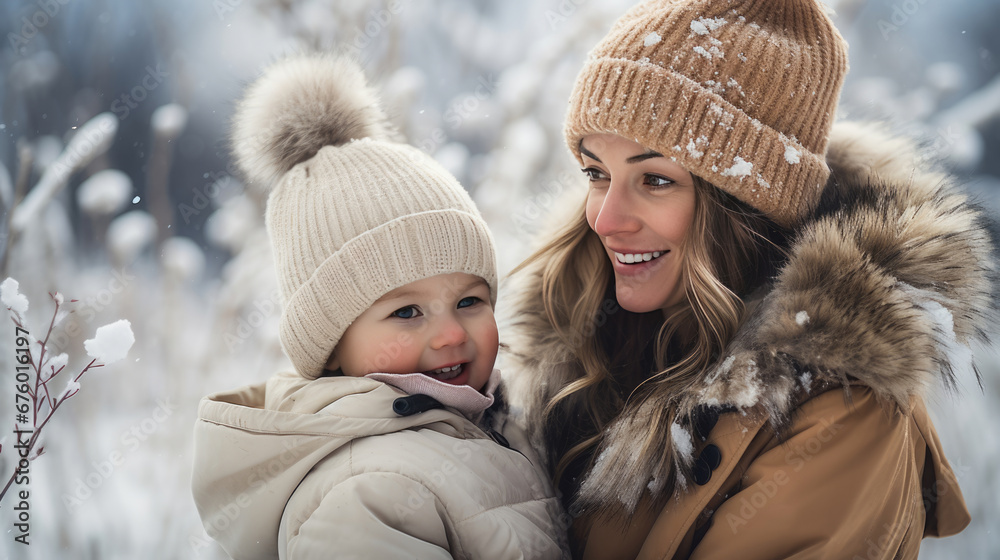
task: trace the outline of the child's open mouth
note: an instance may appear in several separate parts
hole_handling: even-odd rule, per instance
[[[447,381],[455,378],[462,374],[468,364],[465,363],[455,365],[424,372],[424,374],[432,377],[440,381]]]

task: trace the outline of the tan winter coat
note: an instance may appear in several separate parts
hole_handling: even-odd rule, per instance
[[[393,400],[405,394],[385,383],[363,378],[337,377],[308,381],[293,373],[275,375],[267,382],[208,396],[200,404],[195,431],[194,498],[207,531],[235,559],[405,558],[546,559],[564,558],[564,524],[560,524],[561,509],[546,480],[523,454],[494,442],[477,425],[451,409],[435,409],[402,418],[392,411]],[[516,447],[516,432],[505,431]]]
[[[956,374],[973,376],[968,342],[983,342],[992,322],[996,270],[982,215],[940,174],[922,169],[914,146],[871,125],[842,123],[835,125],[827,158],[834,173],[818,210],[795,232],[790,260],[761,296],[748,303],[749,317],[717,364],[693,389],[677,395],[653,392],[646,401],[630,402],[606,430],[573,500],[575,550],[585,558],[916,559],[922,537],[954,535],[971,521],[963,497],[924,406],[923,394],[952,384]],[[540,406],[582,371],[572,354],[553,334],[541,306],[537,274],[524,286],[514,317],[518,323],[510,346],[522,357],[507,370],[518,374],[511,403],[527,407],[527,426],[540,427]],[[672,405],[679,411],[672,426],[652,425],[649,410]],[[537,430],[533,440],[543,453],[548,443]],[[671,472],[679,474],[674,488],[663,484]],[[654,444],[640,448],[651,432]]]

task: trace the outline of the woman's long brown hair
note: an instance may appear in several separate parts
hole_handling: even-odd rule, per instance
[[[572,494],[576,485],[572,481],[588,468],[606,426],[622,411],[629,399],[640,399],[651,390],[679,394],[705,373],[719,357],[745,318],[744,296],[770,278],[785,258],[786,232],[758,212],[700,178],[695,176],[695,217],[680,250],[682,302],[669,310],[640,314],[608,308],[616,307],[613,270],[601,241],[589,227],[583,204],[570,222],[549,241],[512,271],[512,275],[528,269],[540,275],[544,318],[577,364],[578,377],[550,390],[547,402],[539,403],[542,408],[542,432],[552,476],[564,493]],[[650,426],[670,425],[672,418],[653,418]],[[664,436],[652,430],[649,438]],[[670,409],[658,413],[670,416]]]

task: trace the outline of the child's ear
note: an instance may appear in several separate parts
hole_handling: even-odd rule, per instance
[[[325,369],[336,370],[340,368],[339,359],[334,351],[330,356],[325,366]]]

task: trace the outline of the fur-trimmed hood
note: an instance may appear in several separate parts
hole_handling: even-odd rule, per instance
[[[793,232],[789,260],[759,300],[715,367],[691,389],[679,395],[653,390],[644,400],[629,402],[623,412],[607,427],[595,455],[597,459],[584,478],[574,505],[594,513],[623,508],[630,514],[644,497],[659,504],[686,484],[693,459],[688,449],[697,412],[708,407],[735,408],[754,420],[764,417],[779,431],[803,395],[829,384],[862,383],[885,401],[898,403],[906,411],[910,397],[938,384],[953,385],[956,372],[973,369],[970,343],[987,343],[987,329],[995,315],[996,264],[984,214],[944,174],[928,169],[913,141],[892,136],[878,125],[843,122],[834,125],[826,159],[833,172],[816,210]],[[538,427],[541,406],[582,372],[571,351],[556,337],[543,311],[539,274],[530,274],[520,288],[515,313],[515,362],[508,370],[517,373],[515,403],[525,408],[529,425]],[[651,425],[652,412],[671,406],[678,411],[673,425]],[[652,430],[665,436],[640,450]],[[672,471],[678,481],[672,489],[664,486]]]

